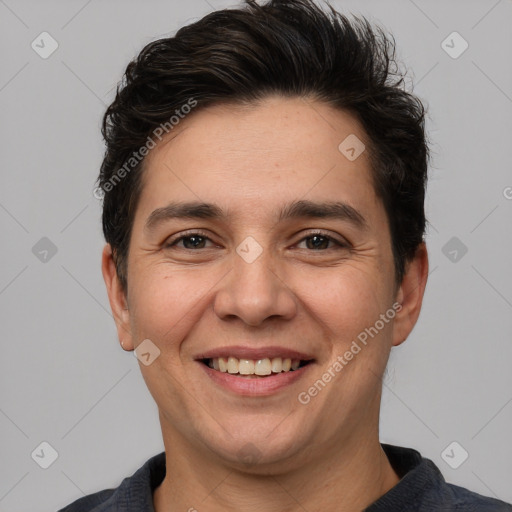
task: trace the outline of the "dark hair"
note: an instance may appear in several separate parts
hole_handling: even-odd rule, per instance
[[[102,222],[105,239],[112,247],[118,275],[125,292],[127,285],[127,258],[134,215],[142,187],[143,162],[141,147],[147,146],[162,125],[168,131],[173,128],[172,117],[180,118],[185,105],[196,105],[195,110],[217,103],[253,104],[270,95],[311,98],[356,115],[369,139],[368,150],[376,193],[383,202],[389,221],[397,284],[402,281],[406,265],[423,239],[425,227],[424,201],[429,153],[424,124],[425,110],[420,100],[404,89],[405,75],[399,72],[395,57],[395,40],[379,27],[372,26],[365,17],[349,19],[332,8],[325,12],[311,0],[271,0],[260,6],[253,0],[247,0],[243,8],[214,11],[197,22],[182,28],[173,36],[149,43],[128,66],[115,98],[104,114],[102,132],[107,145],[98,181],[104,193]]]

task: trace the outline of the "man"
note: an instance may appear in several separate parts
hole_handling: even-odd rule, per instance
[[[101,265],[122,348],[136,351],[144,380],[157,404],[165,448],[118,487],[87,496],[64,508],[64,512],[116,510],[170,512],[178,511],[421,511],[448,510],[511,511],[510,505],[446,483],[434,464],[414,450],[380,444],[378,428],[382,380],[391,348],[405,341],[419,317],[428,271],[428,260],[424,240],[424,196],[429,155],[422,102],[402,89],[403,77],[394,73],[394,46],[385,34],[362,18],[351,21],[332,10],[328,13],[308,0],[275,0],[261,6],[251,1],[242,9],[214,12],[171,37],[150,43],[126,70],[125,81],[105,115],[103,131],[107,147],[98,182],[104,195],[103,226],[106,242]]]

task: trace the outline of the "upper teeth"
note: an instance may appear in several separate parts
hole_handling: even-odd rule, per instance
[[[214,369],[232,374],[251,375],[269,375],[272,373],[286,372],[292,370],[296,370],[300,364],[300,360],[288,358],[266,358],[258,360],[242,359],[238,359],[234,357],[220,357],[209,360],[209,366]]]

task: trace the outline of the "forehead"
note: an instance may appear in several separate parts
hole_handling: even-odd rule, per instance
[[[357,119],[348,113],[334,109],[323,103],[297,98],[270,97],[256,105],[217,105],[194,112],[184,119],[146,157],[142,192],[139,205],[148,215],[150,207],[160,207],[170,200],[197,200],[212,203],[224,202],[232,210],[244,210],[248,218],[266,205],[270,208],[299,199],[342,201],[359,203],[375,200],[367,149],[354,159],[368,141],[365,133]]]

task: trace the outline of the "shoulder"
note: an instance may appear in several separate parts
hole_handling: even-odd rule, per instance
[[[445,497],[444,499],[448,501],[453,510],[481,512],[512,512],[512,505],[494,498],[484,496],[459,486],[453,484],[445,483],[445,487],[444,491]]]
[[[108,510],[112,503],[112,496],[116,491],[116,489],[106,489],[80,498],[58,511],[59,512],[99,512]]]
[[[165,475],[165,452],[161,452],[147,460],[134,474],[129,477],[124,478],[118,488],[106,489],[88,495],[80,498],[58,511],[59,512],[111,512],[115,510],[122,510],[126,512],[148,512],[153,510],[152,492],[161,483]]]
[[[415,512],[445,511],[484,512],[512,512],[512,505],[496,499],[480,495],[465,488],[446,482],[438,467],[429,459],[424,457],[414,449],[382,444],[384,450],[394,470],[400,478],[398,484],[391,489],[368,508],[367,512],[409,512],[413,505]]]

